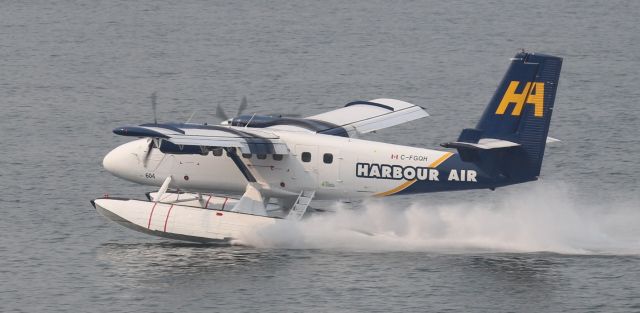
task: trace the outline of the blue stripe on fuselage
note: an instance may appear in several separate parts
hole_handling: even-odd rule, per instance
[[[398,195],[447,191],[478,189],[492,189],[512,184],[526,182],[524,181],[516,181],[500,175],[492,176],[481,169],[473,163],[462,161],[457,153],[449,158],[437,167],[439,173],[438,177],[438,181],[425,180],[421,181],[417,181],[405,189],[395,194]],[[469,174],[475,172],[474,174]]]

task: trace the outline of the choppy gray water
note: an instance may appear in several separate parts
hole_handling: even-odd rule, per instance
[[[462,1],[317,1],[301,2],[279,1],[0,1],[0,10],[0,272],[0,312],[213,312],[246,311],[389,312],[432,311],[621,312],[640,311],[639,117],[640,1],[551,1]],[[151,121],[149,94],[158,90],[160,120],[184,120],[196,110],[195,121],[211,121],[217,103],[233,111],[245,94],[254,112],[293,111],[310,116],[356,99],[397,98],[427,107],[432,117],[373,135],[374,139],[428,147],[456,138],[461,128],[474,125],[514,53],[520,48],[563,56],[565,61],[550,135],[564,141],[547,149],[542,181],[495,191],[476,191],[393,198],[365,204],[365,209],[309,222],[305,227],[253,238],[254,247],[211,247],[166,241],[131,232],[99,217],[87,201],[104,194],[139,197],[149,189],[119,180],[102,170],[101,157],[124,140],[110,133],[115,126]],[[344,232],[344,227],[358,227],[381,235],[369,238]]]

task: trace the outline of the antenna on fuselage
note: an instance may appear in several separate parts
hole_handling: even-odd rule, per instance
[[[187,120],[185,123],[186,124],[190,122],[196,113],[196,112],[195,110]]]
[[[247,128],[252,120],[253,120],[256,114],[255,112],[244,127]]]

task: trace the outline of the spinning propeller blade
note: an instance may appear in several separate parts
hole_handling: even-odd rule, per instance
[[[247,108],[247,100],[246,96],[243,96],[236,116],[237,116],[241,115],[243,111]]]
[[[146,166],[148,161],[148,159],[154,147],[154,139],[152,138],[148,138],[148,143],[147,150],[143,158],[143,166],[147,167]]]
[[[151,102],[154,118],[154,124],[157,124],[157,97],[156,92],[153,92],[151,95]]]
[[[144,166],[146,167],[148,162],[149,157],[154,147],[155,148],[159,148],[160,144],[159,139],[155,138],[148,138],[147,147],[147,149],[143,157],[142,161]],[[153,92],[150,97],[154,120],[154,124],[158,125],[157,116],[157,93]]]
[[[230,120],[230,118],[221,105],[217,105],[215,116],[224,121]],[[244,111],[248,108],[248,104],[247,97],[243,96],[237,111],[236,116],[242,115]],[[297,113],[271,113],[267,115],[278,117],[301,117],[301,115]]]
[[[221,105],[218,104],[217,108],[216,109],[216,117],[220,118],[221,120],[225,121],[230,119],[229,117],[224,110]],[[247,103],[247,99],[244,95],[238,108],[236,116],[238,116],[242,114],[244,110],[248,107]]]
[[[229,119],[228,115],[224,112],[223,108],[218,104],[215,115],[222,120],[225,121]]]

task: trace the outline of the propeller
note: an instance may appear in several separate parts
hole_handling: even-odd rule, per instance
[[[157,124],[157,93],[155,92],[154,91],[151,95],[151,101],[152,109],[154,117],[154,124]]]
[[[217,106],[215,115],[222,120],[225,121],[230,119],[228,115],[224,110],[220,104],[217,105]],[[243,96],[243,97],[239,106],[237,112],[235,116],[238,116],[242,114],[244,110],[248,107],[248,104],[246,96]]]
[[[220,104],[217,105],[215,116],[222,120],[226,121],[230,119],[229,115],[228,115]],[[243,96],[235,116],[240,116],[248,107],[248,102],[246,96]],[[301,115],[296,113],[271,113],[270,116],[285,117],[301,117]]]
[[[160,145],[159,139],[155,138],[148,138],[147,143],[147,149],[142,161],[143,161],[143,165],[146,167],[149,157],[153,149],[154,148],[158,148]],[[157,118],[157,92],[153,92],[150,97],[154,120],[154,124],[158,125]]]
[[[144,155],[142,160],[143,162],[143,166],[146,167],[148,162],[148,160],[153,148],[155,147],[155,140],[152,138],[148,138],[147,143],[147,149],[145,155]]]
[[[217,105],[215,116],[224,121],[228,120],[229,118],[227,114],[226,114],[224,110],[221,106],[220,104]]]
[[[237,116],[241,115],[243,111],[247,108],[247,100],[246,96],[243,96],[241,100],[240,107],[239,105],[238,111],[236,115]]]

